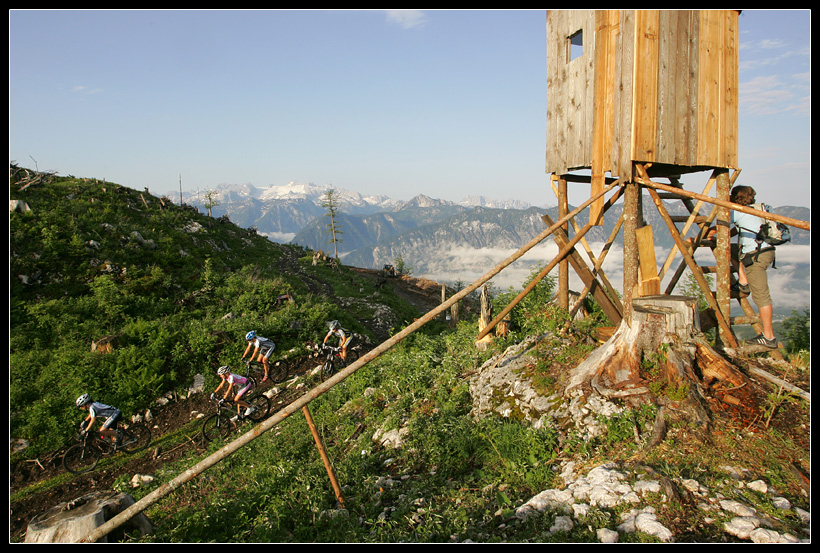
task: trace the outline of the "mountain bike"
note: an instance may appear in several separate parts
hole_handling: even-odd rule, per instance
[[[321,370],[320,378],[324,381],[332,376],[342,368],[357,360],[359,356],[358,352],[352,348],[347,350],[347,360],[341,359],[341,352],[342,348],[339,346],[330,346],[326,344],[322,344],[322,349],[326,354],[326,358]]]
[[[276,383],[282,382],[288,378],[290,367],[289,361],[285,358],[280,358],[269,362],[269,379]],[[264,367],[262,363],[254,360],[243,360],[247,367],[247,369],[244,376],[254,379],[253,388],[255,392],[257,379],[260,383],[264,373]]]
[[[249,415],[237,415],[236,405],[233,401],[220,398],[212,398],[216,405],[216,412],[204,420],[202,430],[203,438],[209,442],[219,439],[225,438],[238,423],[246,419],[255,422],[259,422],[269,415],[270,407],[270,399],[262,393],[245,400],[249,405],[255,408]]]
[[[81,433],[76,438],[78,443],[68,448],[63,456],[63,467],[71,473],[79,474],[93,470],[97,465],[101,457],[107,455],[112,455],[120,451],[130,454],[143,450],[148,446],[151,440],[151,433],[149,428],[141,423],[134,423],[126,427],[118,427],[116,437],[113,442],[102,438],[99,432],[95,431]]]

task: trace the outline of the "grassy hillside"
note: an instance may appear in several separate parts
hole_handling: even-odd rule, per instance
[[[341,306],[338,298],[352,294],[373,298],[397,312],[399,322],[415,315],[405,303],[350,273],[341,274],[322,267],[311,268],[313,276],[307,279],[299,267],[309,265],[310,255],[298,248],[276,244],[223,218],[215,220],[147,193],[94,179],[42,175],[31,185],[26,171],[12,167],[9,199],[24,202],[28,209],[10,213],[10,427],[12,437],[30,440],[34,450],[60,447],[78,419],[73,400],[84,391],[129,413],[139,411],[168,390],[189,385],[196,373],[211,375],[220,364],[236,364],[244,348],[243,336],[252,329],[277,341],[279,353],[323,337],[325,321],[337,318],[357,333],[370,333],[358,320],[372,316],[374,305]],[[93,342],[113,335],[116,347],[106,356],[91,350]],[[300,301],[277,308],[277,295],[293,293]]]

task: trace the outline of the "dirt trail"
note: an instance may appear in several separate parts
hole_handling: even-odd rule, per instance
[[[103,459],[95,470],[83,475],[71,475],[68,480],[32,494],[20,501],[10,502],[10,541],[23,541],[29,521],[34,517],[62,502],[66,502],[95,491],[111,489],[115,482],[123,476],[129,479],[135,474],[154,475],[161,466],[183,459],[203,456],[206,451],[206,444],[201,435],[201,418],[189,425],[196,417],[196,413],[208,414],[214,411],[208,393],[196,393],[187,398],[177,400],[160,407],[153,407],[150,426],[152,431],[152,444],[144,451],[129,457],[123,453],[118,453],[118,463],[113,467]],[[67,473],[62,466],[62,451],[56,451],[44,457],[16,462],[10,466],[10,495],[35,483]],[[271,398],[271,413],[275,413],[302,394],[284,390]],[[302,375],[314,368],[319,362],[314,358],[306,356],[291,368],[291,376]],[[187,429],[170,445],[160,447],[156,445],[162,437],[186,427]],[[261,387],[262,391],[269,390],[271,385]]]

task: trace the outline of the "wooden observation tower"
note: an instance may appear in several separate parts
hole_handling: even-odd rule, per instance
[[[623,228],[624,278],[622,301],[618,299],[600,268],[602,257],[596,259],[588,249],[591,266],[586,265],[576,253],[569,253],[559,264],[558,301],[568,308],[568,267],[570,263],[585,283],[584,294],[593,293],[614,325],[630,318],[633,299],[671,293],[685,269],[690,268],[709,304],[710,324],[717,325],[722,343],[737,346],[730,324],[757,324],[755,314],[744,298],[741,302],[746,316],[730,322],[730,209],[750,210],[729,202],[729,192],[738,174],[738,10],[548,10],[546,19],[547,53],[547,131],[546,170],[559,201],[559,217],[568,213],[567,186],[590,185],[589,223],[583,228],[572,222],[576,236],[601,223],[612,205],[623,199],[623,211],[603,252],[607,252],[618,230]],[[676,245],[666,260],[655,260],[653,233],[670,232]],[[646,193],[664,221],[664,228],[651,228],[643,222]],[[715,266],[699,268],[692,253],[699,246],[708,246],[715,252]],[[688,174],[705,172],[708,182],[702,190],[686,191],[682,181]],[[671,217],[663,200],[681,200],[691,214],[687,217]],[[705,242],[705,231],[716,224],[718,231],[715,241]],[[570,228],[568,223],[555,241],[567,244]],[[704,273],[715,273],[715,292],[711,291]],[[674,274],[665,290],[660,289],[665,274]],[[676,271],[672,266],[679,252],[683,258]],[[692,243],[683,238],[688,232]]]

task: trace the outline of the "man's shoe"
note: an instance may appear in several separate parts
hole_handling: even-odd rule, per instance
[[[762,345],[771,349],[777,349],[778,345],[776,338],[774,339],[770,339],[766,338],[763,334],[759,334],[753,338],[746,340],[746,344],[751,345]]]

